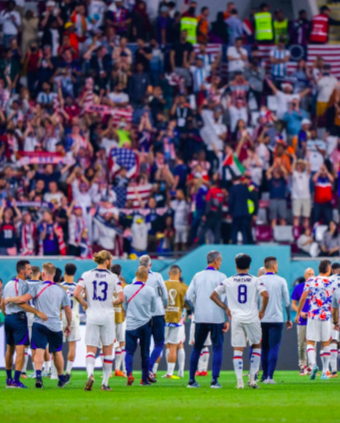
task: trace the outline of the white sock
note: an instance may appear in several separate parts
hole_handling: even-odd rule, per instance
[[[104,355],[102,351],[101,350],[100,357],[102,365],[103,368]]]
[[[120,348],[116,348],[115,351],[115,370],[120,370],[122,357],[121,349]]]
[[[259,369],[261,357],[261,349],[259,348],[254,348],[252,352],[250,363],[250,379],[249,377],[250,382],[253,382],[255,380],[255,376]]]
[[[71,374],[72,369],[73,365],[74,362],[70,360],[68,360],[67,363],[67,367],[66,372],[67,374]]]
[[[155,363],[153,367],[153,374],[156,374],[158,369],[159,363]]]
[[[126,369],[125,360],[126,353],[125,346],[121,351],[121,364],[122,370],[125,374],[126,373]]]
[[[175,367],[175,363],[169,363],[168,361],[167,366],[167,375],[168,375],[172,376],[174,372]]]
[[[34,376],[36,375],[35,366],[34,362],[32,361],[33,372]]]
[[[314,367],[312,366],[316,365],[316,357],[315,350],[314,346],[310,345],[307,345],[307,353],[308,361],[311,367]]]
[[[44,371],[48,373],[49,373],[50,369],[50,361],[45,361],[44,364]]]
[[[233,359],[234,369],[236,376],[237,380],[242,380],[243,364],[243,351],[234,350],[234,355]]]
[[[88,376],[88,378],[92,375],[94,374],[95,360],[95,354],[90,352],[91,353],[87,353],[86,358],[86,368]]]
[[[24,364],[22,369],[22,373],[26,373],[27,371],[27,367],[29,355],[28,354],[29,349],[27,348],[25,348],[25,353]]]
[[[324,374],[329,370],[330,358],[330,349],[331,349],[330,345],[323,347],[323,352],[321,357],[322,361],[323,368],[322,371]]]
[[[51,377],[55,377],[58,376],[57,371],[57,370],[53,361],[51,361]]]
[[[168,357],[170,349],[168,348],[166,348],[165,351],[165,357],[167,363],[168,361]]]
[[[184,348],[182,348],[178,350],[177,355],[179,369],[178,372],[178,376],[182,377],[184,376],[185,358],[185,352]]]
[[[331,369],[333,373],[336,372],[337,372],[337,366],[338,354],[337,343],[331,343],[331,353],[330,357]]]
[[[113,357],[112,355],[110,356],[104,356],[103,365],[103,380],[102,384],[106,386],[108,386],[108,381],[111,373],[112,371]]]
[[[202,360],[203,364],[202,363],[203,367],[202,371],[208,372],[209,359],[210,355],[209,349],[208,347],[204,347],[203,350],[203,356]]]

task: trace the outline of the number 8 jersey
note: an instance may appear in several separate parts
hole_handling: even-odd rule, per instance
[[[249,274],[243,274],[241,273],[223,280],[222,283],[214,290],[220,295],[226,295],[228,306],[231,312],[232,318],[243,323],[249,323],[259,318],[258,317],[259,310],[258,305],[258,295],[267,290],[266,289],[264,283],[258,278]]]
[[[120,285],[118,276],[112,273],[108,270],[98,268],[87,272],[85,272],[79,280],[78,284],[86,290],[86,299],[88,306],[86,313],[87,317],[87,323],[102,325],[106,323],[108,318],[114,320],[113,294],[117,295],[122,289]]]

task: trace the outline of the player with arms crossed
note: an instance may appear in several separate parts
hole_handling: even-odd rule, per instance
[[[238,254],[235,259],[237,274],[224,280],[213,292],[210,297],[216,304],[227,312],[231,320],[232,334],[232,346],[234,349],[234,367],[237,380],[237,389],[243,389],[244,385],[242,377],[243,365],[243,351],[247,344],[247,338],[252,348],[249,382],[248,386],[255,389],[259,388],[256,382],[255,377],[259,369],[261,354],[261,342],[262,334],[260,321],[263,317],[268,303],[269,295],[263,283],[259,278],[248,274],[251,262],[251,257],[245,254]],[[226,294],[228,305],[227,307],[218,296]],[[262,298],[262,308],[260,312],[258,310],[258,293]]]
[[[82,306],[86,312],[87,317],[86,328],[85,343],[87,347],[86,364],[88,379],[85,385],[85,391],[91,391],[94,383],[94,377],[95,357],[98,348],[102,347],[104,356],[103,365],[103,380],[101,390],[108,391],[112,390],[108,385],[108,381],[112,370],[113,356],[113,345],[115,337],[114,318],[114,307],[124,302],[124,295],[117,276],[110,272],[112,261],[112,256],[106,249],[94,254],[94,261],[98,266],[94,269],[84,273],[80,279],[74,293],[74,297]],[[86,302],[81,294],[86,290]],[[115,301],[112,300],[113,295],[117,296]]]
[[[329,279],[331,271],[331,262],[328,260],[322,260],[319,265],[319,275],[306,281],[303,294],[300,300],[295,322],[298,323],[300,318],[301,312],[308,297],[310,300],[310,309],[308,313],[308,318],[306,334],[307,342],[307,352],[308,360],[312,368],[310,379],[314,380],[319,369],[316,363],[316,357],[315,346],[316,342],[321,342],[322,348],[320,353],[323,369],[321,379],[325,380],[328,379],[327,373],[330,362],[331,325],[332,303],[332,296],[337,288],[337,284]]]
[[[66,263],[64,271],[65,269],[64,281],[60,284],[66,291],[68,295],[70,302],[72,313],[72,321],[71,332],[68,337],[64,336],[64,342],[68,341],[69,349],[67,359],[67,366],[66,371],[65,378],[67,382],[70,380],[72,367],[75,359],[76,351],[76,342],[80,340],[80,330],[79,305],[78,301],[74,297],[74,292],[77,285],[74,281],[74,277],[78,268],[72,263]],[[62,315],[63,325],[64,332],[67,326],[67,320],[64,309]]]

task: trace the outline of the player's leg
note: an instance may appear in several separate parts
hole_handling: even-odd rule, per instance
[[[328,379],[327,373],[329,370],[331,350],[331,339],[332,329],[331,322],[329,321],[319,321],[321,340],[321,348],[323,351],[321,358],[322,360],[322,374],[321,379]]]
[[[317,373],[319,369],[316,362],[316,342],[320,342],[322,341],[320,321],[316,320],[308,319],[307,324],[306,334],[307,342],[307,355],[309,364],[311,368],[310,379],[313,380],[316,378]]]
[[[126,373],[125,358],[126,354],[125,345],[125,330],[124,332],[124,342],[122,342],[120,343],[121,353],[122,360],[121,361],[121,368],[123,373],[123,377],[126,377]]]
[[[87,351],[86,352],[86,366],[87,374],[88,378],[84,390],[87,391],[92,391],[93,386],[94,382],[94,372],[96,357],[96,353],[98,348],[100,348],[100,326],[87,322],[86,326],[85,339],[85,343]]]
[[[24,355],[24,362],[21,374],[21,378],[27,378],[27,368],[29,356],[29,347],[27,346],[25,346]]]
[[[141,385],[150,385],[149,369],[150,367],[149,360],[150,360],[149,356],[151,336],[151,328],[149,323],[148,323],[140,328],[139,329],[140,349],[141,353],[142,369],[142,378]],[[155,380],[152,381],[155,382]]]
[[[241,323],[234,319],[233,319],[231,323],[231,344],[234,350],[233,355],[233,362],[234,370],[237,381],[237,389],[243,389],[244,387],[243,379],[242,375],[243,371],[243,351],[247,344],[247,340],[246,333]]]
[[[245,330],[247,339],[248,339],[251,346],[250,370],[249,375],[249,379],[248,386],[253,388],[258,389],[259,387],[256,382],[256,376],[259,370],[261,359],[261,344],[262,334],[260,320],[244,325]]]
[[[127,385],[130,386],[132,385],[134,381],[133,372],[133,357],[135,352],[137,348],[137,345],[138,335],[136,330],[130,330],[132,331],[127,330],[126,333],[126,353],[125,360],[127,375],[128,376]]]
[[[36,372],[34,359],[35,357],[35,351],[36,353],[35,349],[32,349],[32,344],[31,347],[31,358],[33,370],[33,373],[28,377],[33,378],[35,379],[36,377]]]
[[[68,343],[69,349],[67,357],[67,362],[66,373],[67,375],[71,375],[71,373],[72,369],[76,354],[76,341],[69,341]]]
[[[283,325],[282,323],[271,323],[269,331],[269,347],[268,370],[268,374],[267,383],[273,384],[275,383],[273,379],[274,374],[276,367],[278,359],[279,349],[281,341]]]
[[[167,366],[167,372],[166,376],[171,379],[174,375],[174,371],[177,359],[177,352],[178,344],[170,343],[169,344],[169,350]]]
[[[307,365],[306,344],[306,325],[297,325],[298,348],[299,361],[300,375],[303,376],[306,374]]]
[[[214,324],[210,325],[211,327],[211,337],[213,348],[212,374],[211,388],[221,388],[221,385],[217,382],[220,375],[221,365],[222,367],[223,349],[224,335],[222,331],[225,324],[221,323],[222,324]]]
[[[64,360],[62,352],[63,340],[63,331],[56,332],[52,331],[46,327],[45,329],[47,333],[50,353],[52,354],[53,363],[56,370],[58,381],[57,387],[62,388],[68,383],[69,379],[65,382],[64,369]]]
[[[182,378],[183,377],[184,377],[185,359],[185,351],[184,347],[183,342],[179,342],[181,343],[178,345],[177,355],[178,363],[179,370],[178,368],[178,376]]]
[[[165,335],[165,320],[164,316],[154,316],[152,319],[152,334],[154,341],[155,346],[150,356],[150,362],[149,360],[150,368],[150,372],[153,372],[153,367],[156,362],[160,357],[164,347]]]
[[[51,375],[51,359],[50,355],[49,348],[47,347],[44,353],[44,372],[43,376],[48,377],[52,376]]]
[[[113,344],[109,345],[103,346],[104,359],[103,366],[103,375],[102,390],[111,390],[113,389],[109,388],[108,382],[112,371],[113,359]]]
[[[338,364],[338,347],[339,335],[339,331],[332,329],[331,351],[330,354],[331,354],[330,359],[332,373],[330,377],[335,378],[339,377],[338,376],[337,372]]]
[[[8,388],[12,388],[12,383],[13,381],[12,376],[13,362],[13,358],[15,351],[15,347],[14,343],[11,345],[7,344],[6,354],[5,357],[6,379],[6,387]]]
[[[195,375],[198,367],[198,363],[200,356],[201,351],[204,346],[205,341],[210,330],[210,325],[202,323],[196,323],[195,328],[194,346],[193,347],[190,359],[190,373],[188,387],[200,387],[195,380]]]
[[[261,323],[262,334],[261,357],[261,361],[263,373],[262,375],[261,382],[264,382],[268,377],[269,352],[269,323]]]

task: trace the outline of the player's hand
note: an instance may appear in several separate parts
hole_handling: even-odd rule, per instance
[[[222,331],[224,333],[228,332],[229,328],[230,328],[230,324],[229,322],[225,322]]]
[[[301,312],[300,315],[301,318],[306,319],[308,318],[308,314],[305,312]]]
[[[5,306],[9,304],[11,301],[11,297],[7,297],[4,301]]]
[[[42,320],[45,321],[49,320],[48,319],[48,318],[46,314],[42,312],[38,312],[37,316]]]
[[[86,302],[85,301],[83,305],[82,303],[82,306],[85,312],[87,310],[88,306]]]
[[[339,331],[340,331],[340,324],[339,323],[336,325],[334,325],[334,330]]]
[[[264,316],[265,313],[262,311],[260,311],[259,314],[259,319],[262,320]]]
[[[297,314],[295,318],[295,323],[298,324],[299,324],[300,317],[301,316]]]
[[[71,325],[67,325],[64,331],[66,337],[69,337],[71,333]]]
[[[293,322],[289,320],[288,322],[287,320],[287,324],[286,322],[287,328],[288,330],[292,328],[293,326]]]
[[[228,317],[231,322],[232,317],[231,314],[231,313],[229,308],[227,308],[226,311]]]

